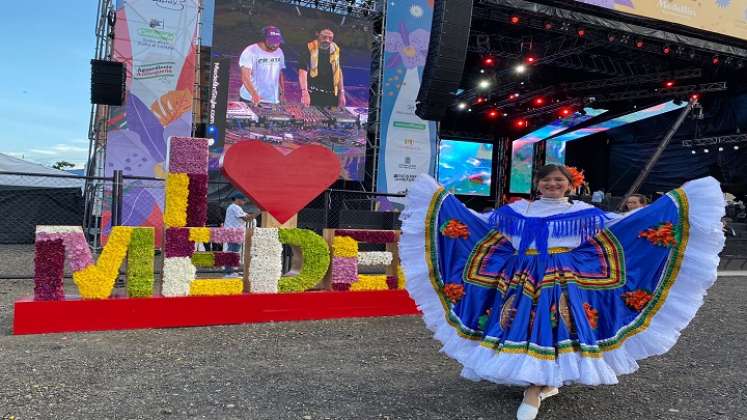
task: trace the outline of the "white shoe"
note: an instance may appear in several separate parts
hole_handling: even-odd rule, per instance
[[[539,412],[539,406],[535,407],[522,401],[521,405],[517,411],[517,420],[534,420]],[[545,399],[556,395],[560,392],[558,388],[553,388],[546,392],[540,392],[539,397],[540,404]],[[524,397],[526,397],[526,389],[524,392]]]

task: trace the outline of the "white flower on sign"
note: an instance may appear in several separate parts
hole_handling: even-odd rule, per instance
[[[163,275],[163,280],[161,294],[164,296],[188,296],[189,294],[191,281],[196,278],[196,267],[193,265],[190,257],[171,257],[169,258],[164,258]]]
[[[366,267],[377,266],[389,266],[392,262],[393,257],[391,252],[359,252],[358,257],[358,265]]]
[[[278,228],[255,228],[253,232],[250,251],[251,256],[249,272],[250,293],[278,293],[278,283],[282,274],[282,245],[279,240]]]

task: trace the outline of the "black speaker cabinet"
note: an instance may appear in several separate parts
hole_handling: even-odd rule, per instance
[[[95,104],[120,106],[124,104],[125,98],[125,88],[126,74],[124,64],[120,62],[103,60],[91,60],[91,103]]]
[[[473,4],[472,0],[435,0],[433,20],[428,54],[421,84],[416,103],[416,114],[421,118],[427,120],[440,120],[454,100],[454,93],[459,87],[461,80],[468,46]]]

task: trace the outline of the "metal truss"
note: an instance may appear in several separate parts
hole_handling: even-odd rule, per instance
[[[603,103],[616,102],[639,99],[666,97],[682,97],[696,93],[702,93],[722,91],[727,90],[727,82],[715,82],[711,83],[681,86],[664,89],[644,89],[629,91],[597,94],[586,99],[592,100],[598,103]]]
[[[380,2],[373,0],[274,0],[283,3],[312,8],[344,16],[363,17],[368,17],[372,15],[380,13],[382,9]],[[238,0],[242,3],[250,3],[252,7],[256,0]]]
[[[682,146],[687,147],[695,147],[715,145],[726,144],[733,144],[738,143],[747,142],[747,134],[733,134],[731,135],[717,136],[711,137],[690,139],[686,140],[682,140]]]

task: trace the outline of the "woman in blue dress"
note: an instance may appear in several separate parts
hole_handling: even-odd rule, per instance
[[[410,294],[421,309],[425,323],[443,345],[442,351],[462,364],[464,378],[527,387],[516,417],[520,420],[535,419],[542,399],[557,394],[560,386],[574,384],[596,385],[617,383],[617,376],[636,371],[638,360],[668,352],[701,305],[707,289],[713,284],[724,240],[720,219],[724,213],[724,199],[717,180],[708,177],[687,183],[643,209],[621,217],[611,217],[593,206],[568,199],[574,178],[564,166],[548,165],[539,170],[537,187],[542,197],[534,201],[522,200],[496,209],[492,214],[480,214],[470,210],[428,176],[421,175],[410,189],[403,219],[400,253]]]

